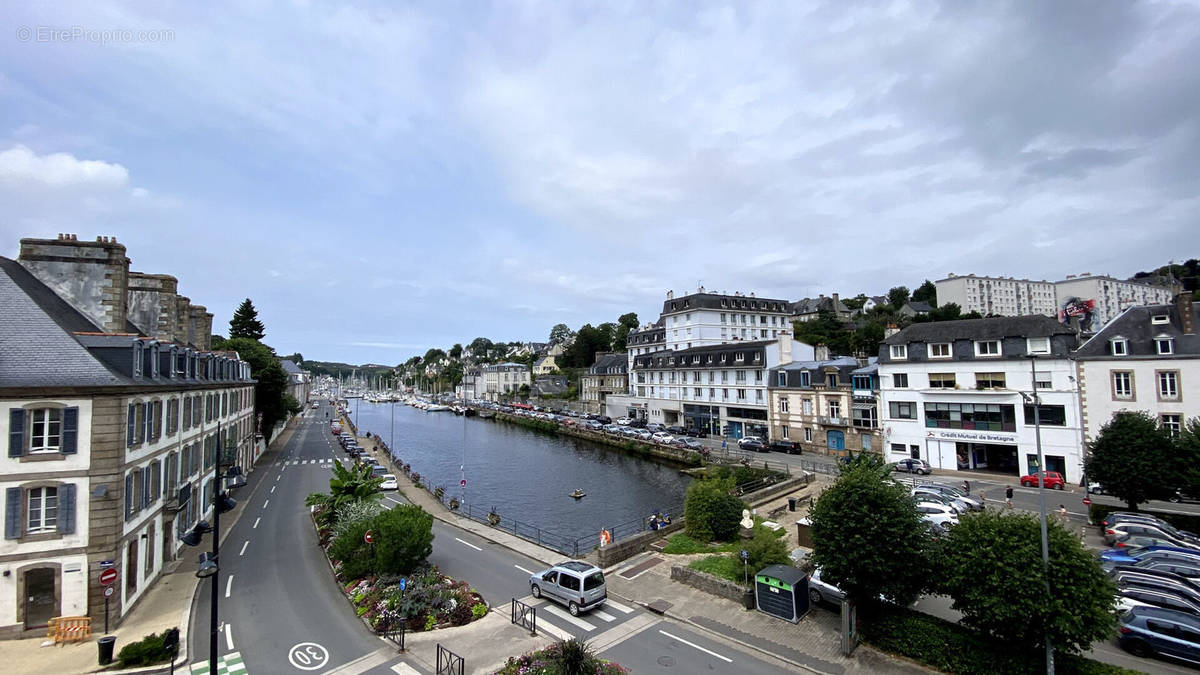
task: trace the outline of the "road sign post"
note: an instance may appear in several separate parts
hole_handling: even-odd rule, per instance
[[[100,573],[98,579],[99,583],[104,587],[103,591],[104,603],[104,632],[106,635],[109,631],[109,599],[115,590],[113,585],[119,577],[119,573],[115,567],[108,567]]]
[[[748,550],[742,549],[739,554],[743,562],[744,570],[744,583],[748,584],[748,561],[749,555]]]
[[[364,533],[364,540],[368,545],[372,545],[374,543],[373,536],[372,532],[369,530]]]

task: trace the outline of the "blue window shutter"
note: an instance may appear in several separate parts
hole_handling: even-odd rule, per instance
[[[63,410],[62,425],[62,448],[61,450],[63,454],[73,454],[77,452],[78,420],[79,407],[68,407]]]
[[[8,457],[19,457],[24,454],[25,430],[25,417],[26,413],[23,408],[10,408],[10,423]]]
[[[20,537],[21,531],[21,508],[22,490],[18,487],[11,487],[6,489],[5,526],[5,539],[16,539]]]
[[[125,521],[131,520],[134,510],[134,477],[132,471],[125,476]]]
[[[131,403],[128,406],[127,431],[127,447],[132,447],[135,443],[135,404]]]
[[[151,503],[151,494],[150,471],[149,467],[141,469],[142,479],[142,491],[141,508],[144,508]]]
[[[147,441],[151,440],[152,426],[152,405],[149,401],[142,404],[143,408],[143,427],[141,437],[143,440]]]
[[[60,486],[58,490],[58,531],[62,534],[74,534],[75,530],[75,506],[76,486],[73,484],[66,484]]]

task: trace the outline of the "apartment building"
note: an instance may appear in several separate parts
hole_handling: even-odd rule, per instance
[[[254,385],[248,364],[235,353],[209,351],[212,315],[178,294],[174,277],[130,272],[124,246],[109,238],[83,243],[70,234],[55,240],[23,239],[18,260],[0,258],[0,353],[0,433],[8,440],[0,480],[4,501],[4,538],[0,545],[0,637],[12,638],[39,634],[54,616],[91,616],[94,623],[103,621],[105,602],[96,578],[103,567],[117,569],[120,578],[108,603],[110,620],[118,625],[183,547],[178,538],[210,511],[219,448],[226,463],[239,462],[247,473],[262,450],[254,424]]]
[[[866,364],[853,357],[831,357],[824,345],[817,345],[814,360],[794,361],[769,372],[769,422],[771,439],[799,444],[803,452],[833,454],[867,452],[881,454],[876,396],[878,392],[877,378],[878,364],[873,356]]]
[[[1170,433],[1177,434],[1188,420],[1200,416],[1200,340],[1195,331],[1200,318],[1190,293],[1185,292],[1178,295],[1173,303],[1129,307],[1079,348],[1076,355],[1085,442],[1094,441],[1102,428],[1116,412],[1125,410],[1146,412],[1156,418]]]
[[[1066,279],[1056,283],[1056,298],[1058,317],[1063,321],[1077,317],[1082,329],[1089,332],[1099,330],[1114,318],[1130,307],[1142,305],[1159,305],[1170,304],[1180,289],[1178,285],[1166,286],[1117,279],[1108,276],[1084,274],[1068,275]]]
[[[1017,316],[1038,314],[1048,316],[1056,316],[1057,309],[1055,284],[1044,280],[1038,281],[1008,277],[992,277],[971,275],[961,276],[952,273],[946,278],[935,281],[938,305],[957,303],[965,314],[974,310],[982,315]]]
[[[610,395],[625,395],[628,391],[628,357],[626,353],[598,352],[596,356],[595,362],[581,378],[581,400],[587,413],[600,414],[605,410],[607,400]]]
[[[1079,482],[1083,471],[1082,420],[1072,351],[1079,345],[1076,333],[1053,318],[1035,315],[914,324],[886,338],[880,347],[879,370],[881,433],[888,461],[906,457],[925,458],[936,469],[986,471],[1012,476],[1023,475],[1037,468],[1035,413],[1047,469],[1062,472],[1069,482]]]
[[[481,371],[483,379],[483,398],[492,401],[496,401],[514,394],[524,386],[527,387],[531,385],[531,375],[529,369],[523,364],[507,362],[482,366]]]

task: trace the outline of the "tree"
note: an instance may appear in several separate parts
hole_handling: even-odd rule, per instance
[[[557,344],[561,344],[569,341],[574,334],[566,324],[560,323],[553,326],[549,334],[549,343],[553,345]]]
[[[1131,510],[1136,510],[1139,504],[1154,499],[1165,499],[1173,495],[1177,485],[1174,446],[1172,439],[1150,414],[1143,411],[1119,411],[1102,428],[1091,446],[1084,466],[1089,481],[1099,482],[1108,493],[1127,503]]]
[[[374,572],[378,575],[411,573],[432,554],[432,544],[434,537],[432,530],[433,516],[416,505],[404,504],[382,512],[371,522],[374,545]]]
[[[741,514],[746,505],[740,499],[733,495],[734,480],[731,476],[726,478],[704,478],[692,482],[687,489],[684,508],[685,522],[685,532],[691,537],[700,541],[731,541],[738,536]]]
[[[822,578],[842,589],[851,600],[861,603],[874,601],[881,596],[903,606],[912,602],[920,593],[930,577],[912,571],[927,569],[930,545],[927,526],[919,514],[907,488],[891,479],[887,466],[874,456],[860,455],[843,469],[836,481],[820,495],[810,514],[811,530],[814,545],[813,560],[822,570]]]
[[[289,360],[298,365],[303,364],[303,358],[301,353],[297,352],[287,356],[281,358],[285,360]]]
[[[898,310],[906,304],[910,298],[909,289],[904,286],[890,288],[887,294],[889,304],[895,309]]]
[[[257,319],[257,311],[248,297],[241,304],[235,312],[230,322],[230,339],[241,338],[246,338],[260,342],[265,335],[264,325]]]
[[[632,312],[621,315],[618,319],[618,327],[611,346],[614,352],[626,351],[628,334],[632,331],[637,329],[639,323],[637,314]]]
[[[1095,641],[1110,638],[1116,626],[1115,586],[1102,569],[1092,552],[1084,548],[1078,538],[1056,522],[1048,523],[1049,560],[1049,593],[1045,592],[1047,572],[1041,553],[1040,520],[1032,514],[1006,514],[996,510],[965,516],[948,534],[941,556],[941,590],[954,599],[953,607],[963,613],[962,623],[1022,650],[1045,645],[1044,637],[1048,635],[1055,650],[1075,653],[1086,649]]]
[[[848,309],[855,311],[860,310],[865,304],[868,298],[869,297],[861,293],[852,298],[843,299],[842,302]]]
[[[489,353],[495,344],[492,341],[483,337],[477,337],[468,345],[467,349],[471,355],[480,360],[488,358]]]
[[[449,350],[448,355],[453,359],[461,359],[463,351],[463,347],[461,343],[457,343]]]
[[[446,358],[446,354],[443,350],[435,348],[430,348],[423,357],[423,361],[426,365],[430,365],[442,359]]]
[[[329,481],[329,493],[310,493],[305,501],[305,506],[323,508],[323,516],[330,525],[337,516],[337,513],[349,503],[361,501],[377,501],[382,498],[381,485],[383,481],[382,477],[374,476],[370,465],[364,464],[345,466],[336,461],[332,466],[332,475]]]
[[[1200,495],[1200,418],[1191,418],[1183,427],[1180,434],[1175,440],[1178,489],[1186,495]]]
[[[938,307],[937,298],[936,287],[930,280],[926,279],[922,285],[912,293],[911,299],[915,302],[926,302],[932,307]]]
[[[227,340],[222,349],[237,351],[243,360],[249,363],[251,370],[251,377],[257,381],[255,388],[255,411],[262,415],[262,432],[269,444],[276,424],[286,416],[289,410],[289,405],[285,398],[289,378],[281,366],[279,359],[271,348],[255,340],[245,337],[238,337]]]

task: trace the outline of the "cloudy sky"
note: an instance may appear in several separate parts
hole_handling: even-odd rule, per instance
[[[255,0],[217,10],[206,3],[118,3],[92,1],[9,3],[0,40],[0,255],[16,257],[20,237],[113,235],[126,244],[134,271],[175,274],[183,294],[208,307],[221,331],[242,298],[252,297],[276,350],[322,360],[387,363],[483,335],[495,340],[544,340],[552,325],[607,322],[628,311],[654,319],[667,290],[738,290],[771,297],[872,294],[956,272],[1053,279],[1084,271],[1121,276],[1200,254],[1200,12],[1197,2],[732,2],[499,2],[353,3]]]

